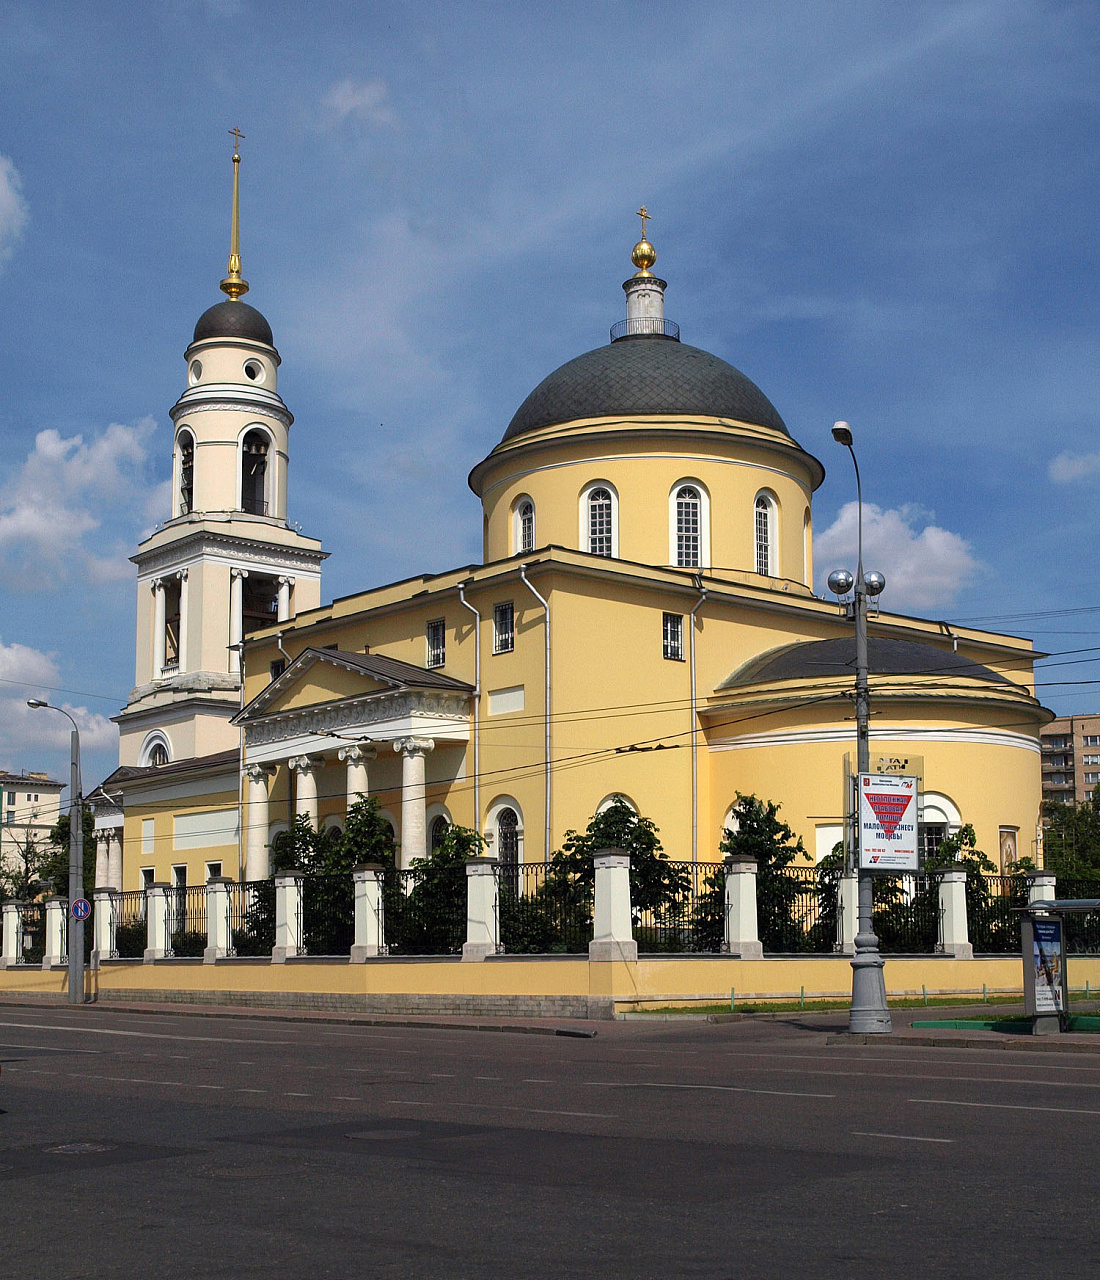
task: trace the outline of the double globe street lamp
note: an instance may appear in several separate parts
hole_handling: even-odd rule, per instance
[[[70,841],[68,915],[68,1004],[81,1004],[85,1003],[84,980],[84,918],[73,915],[73,905],[83,898],[83,803],[81,789],[80,750],[79,730],[72,715],[63,709],[40,699],[28,699],[27,706],[33,709],[48,709],[56,711],[68,718],[72,724],[71,739],[70,802]]]
[[[884,965],[873,928],[873,876],[859,864],[858,792],[849,801],[852,818],[852,849],[858,866],[858,925],[852,962],[853,976],[849,1023],[850,1033],[888,1034],[892,1028],[885,990]],[[833,439],[849,451],[854,465],[857,490],[857,570],[854,578],[848,570],[835,570],[828,578],[829,588],[838,596],[844,596],[854,587],[853,615],[855,624],[856,658],[855,706],[857,733],[857,774],[865,774],[870,770],[869,735],[870,698],[867,629],[868,598],[878,596],[885,587],[885,577],[878,573],[865,574],[862,559],[862,496],[860,475],[849,424],[838,420],[832,430]]]

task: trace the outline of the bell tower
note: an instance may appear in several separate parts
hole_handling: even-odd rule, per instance
[[[187,386],[170,412],[174,427],[171,500],[167,518],[133,555],[138,577],[136,685],[120,715],[120,765],[155,765],[208,755],[237,747],[240,733],[228,723],[240,706],[242,640],[251,630],[284,620],[320,604],[321,543],[302,534],[286,520],[290,428],[295,420],[278,393],[279,357],[267,319],[240,298],[250,287],[242,275],[239,239],[239,131],[234,130],[231,236],[227,276],[219,285],[228,298],[202,314],[185,353]]]

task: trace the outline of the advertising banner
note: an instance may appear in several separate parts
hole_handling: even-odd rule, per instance
[[[1063,1011],[1063,962],[1062,925],[1060,920],[1046,919],[1037,919],[1033,921],[1034,983],[1035,1012],[1039,1014],[1046,1013],[1059,1013]]]
[[[918,866],[918,780],[917,776],[863,773],[857,778],[858,794],[859,865],[862,870],[886,872],[915,871]]]

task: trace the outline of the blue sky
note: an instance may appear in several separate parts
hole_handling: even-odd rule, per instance
[[[293,413],[290,516],[326,544],[325,597],[478,558],[481,520],[465,474],[493,446],[526,393],[556,365],[603,342],[620,313],[639,203],[649,207],[668,311],[688,341],[724,356],[758,383],[829,474],[814,503],[820,570],[851,559],[853,484],[848,460],[828,436],[835,418],[852,422],[870,504],[868,563],[888,576],[884,605],[956,619],[997,617],[1051,651],[1100,645],[1100,608],[1094,587],[1100,540],[1100,309],[1097,289],[1100,11],[1094,4],[1006,2],[622,4],[281,4],[113,2],[109,5],[0,3],[0,768],[64,768],[66,722],[22,705],[48,687],[83,723],[89,779],[114,767],[112,715],[133,685],[133,546],[167,511],[171,406],[184,386],[183,352],[198,314],[216,300],[227,257],[230,126],[243,129],[242,254],[252,302],[269,317],[283,358],[279,387]],[[1098,709],[1100,682],[1047,687],[1044,700],[1060,711]],[[1100,665],[1054,666],[1044,680],[1100,680]]]

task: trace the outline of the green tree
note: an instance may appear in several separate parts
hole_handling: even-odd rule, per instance
[[[471,858],[483,855],[485,841],[476,831],[451,823],[440,843],[422,859],[418,859],[403,872],[398,872],[390,862],[382,880],[386,941],[393,951],[402,954],[450,954],[460,951],[466,938],[467,899],[466,864]]]
[[[67,895],[69,890],[70,831],[71,827],[70,813],[61,814],[58,822],[49,832],[48,845],[41,868],[40,875],[43,885],[48,887],[48,892]],[[82,809],[83,853],[83,880],[85,897],[89,897],[96,886],[95,881],[96,848],[94,812],[86,803]]]
[[[1047,870],[1066,876],[1083,877],[1100,875],[1100,786],[1093,791],[1088,801],[1078,806],[1067,805],[1057,801],[1045,801],[1043,807],[1045,827],[1044,836],[1044,864]]]

